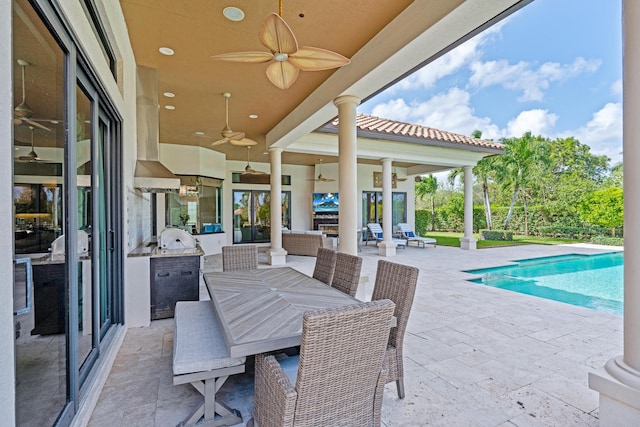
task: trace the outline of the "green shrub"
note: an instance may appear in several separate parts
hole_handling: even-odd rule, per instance
[[[509,230],[480,230],[481,235],[484,240],[505,241],[513,241],[513,231]]]
[[[604,236],[596,236],[591,239],[592,243],[596,244],[614,246],[623,246],[624,244],[624,238]]]

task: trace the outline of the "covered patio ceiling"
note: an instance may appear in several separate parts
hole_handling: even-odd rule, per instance
[[[406,75],[425,65],[468,38],[530,2],[532,0],[394,0],[340,1],[284,0],[282,17],[288,23],[301,46],[314,46],[337,52],[351,59],[351,63],[337,70],[302,72],[291,88],[282,90],[270,83],[265,74],[267,64],[232,63],[212,60],[210,56],[224,53],[246,51],[267,51],[258,40],[258,28],[269,13],[278,12],[278,0],[191,0],[187,2],[168,0],[120,0],[137,64],[159,70],[159,93],[172,92],[175,98],[160,97],[160,142],[198,146],[224,152],[229,160],[246,160],[246,149],[228,144],[212,147],[211,142],[217,140],[225,123],[223,92],[230,92],[229,125],[235,131],[242,131],[259,144],[252,153],[252,161],[269,162],[266,147],[273,145],[284,147],[283,163],[315,165],[320,154],[327,162],[333,159],[325,152],[287,152],[287,147],[336,117],[337,111],[332,100],[343,94],[354,95],[365,100]],[[222,12],[228,5],[244,10],[245,19],[237,23],[226,19]],[[172,56],[161,55],[159,47],[169,47],[176,53]],[[195,132],[204,132],[210,138],[199,136]],[[419,163],[403,162],[406,167]],[[174,110],[162,108],[170,103]]]

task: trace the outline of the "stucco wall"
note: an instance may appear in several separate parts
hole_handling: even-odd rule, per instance
[[[0,146],[0,187],[0,223],[6,225],[0,229],[0,271],[7,272],[13,272],[13,228],[7,225],[13,224],[12,213],[12,175],[13,144],[8,143],[12,138],[12,122],[10,118],[13,112],[12,75],[12,48],[11,33],[12,29],[11,16],[12,2],[4,1],[0,4],[0,141],[4,141]],[[15,384],[13,320],[13,274],[11,274],[0,283],[0,344],[0,401],[0,419],[4,425],[10,426],[14,424],[15,414]]]

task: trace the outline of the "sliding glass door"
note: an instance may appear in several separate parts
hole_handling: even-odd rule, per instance
[[[110,342],[114,325],[122,322],[122,242],[114,231],[122,228],[122,203],[120,155],[120,119],[87,64],[81,58],[71,35],[57,16],[50,1],[13,0],[14,102],[15,109],[14,132],[14,244],[16,259],[13,285],[19,306],[15,309],[16,399],[16,425],[68,425],[76,413],[101,358]]]

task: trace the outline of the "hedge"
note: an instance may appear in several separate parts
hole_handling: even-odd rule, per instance
[[[624,244],[624,239],[619,237],[596,236],[592,238],[591,242],[595,244],[605,245],[612,246],[623,246]]]
[[[481,235],[484,240],[505,241],[513,241],[513,231],[509,230],[481,230]]]

